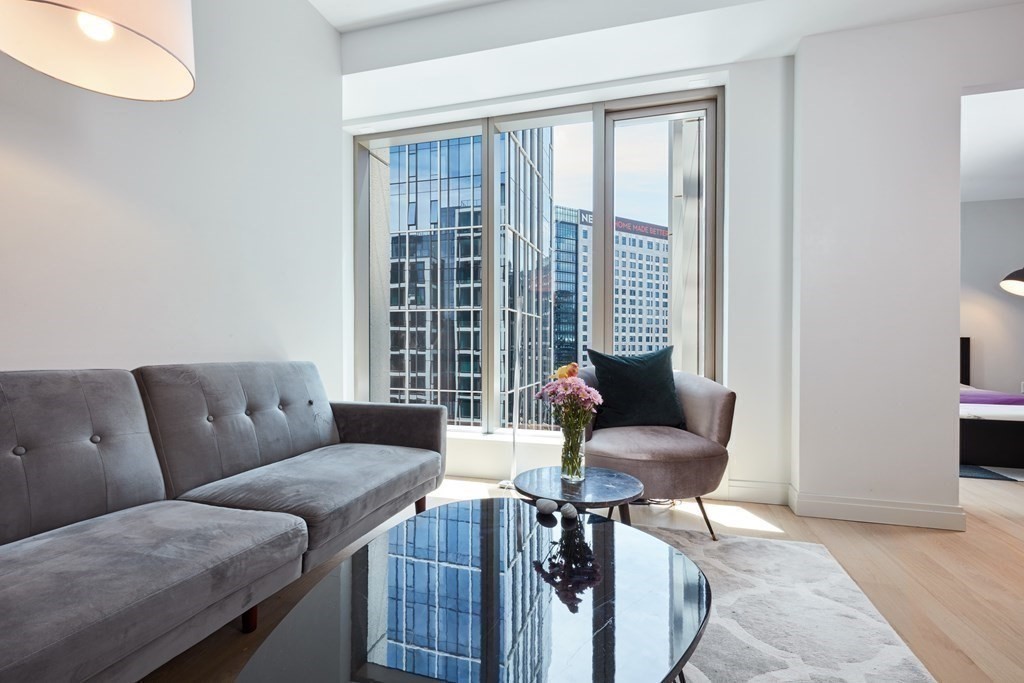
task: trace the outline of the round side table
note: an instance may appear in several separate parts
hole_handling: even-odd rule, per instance
[[[644,489],[640,480],[628,474],[606,468],[586,467],[584,481],[577,483],[567,482],[561,478],[561,467],[554,466],[525,471],[515,478],[514,485],[517,491],[533,501],[543,498],[551,500],[561,505],[568,503],[579,509],[608,508],[610,519],[613,508],[618,507],[621,522],[630,525],[629,503],[641,497]]]

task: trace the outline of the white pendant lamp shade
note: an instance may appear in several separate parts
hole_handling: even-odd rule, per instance
[[[1012,294],[1019,296],[1024,296],[1024,269],[1020,269],[1006,275],[999,284],[1002,289]]]
[[[0,0],[0,51],[47,75],[92,91],[135,100],[161,101],[181,99],[191,93],[195,84],[191,0]]]

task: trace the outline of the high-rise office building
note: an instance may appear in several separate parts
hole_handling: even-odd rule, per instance
[[[553,304],[553,363],[556,367],[580,360],[581,354],[581,328],[580,305],[581,297],[580,276],[582,266],[580,248],[581,241],[580,210],[556,205],[555,210],[555,262]]]
[[[616,216],[614,230],[614,335],[612,353],[624,355],[649,352],[669,345],[669,244],[668,227]],[[556,365],[574,361],[587,364],[591,337],[591,266],[593,215],[591,211],[560,206],[556,207],[556,289],[554,309]],[[569,283],[575,276],[575,285]]]
[[[554,329],[554,363],[556,367],[572,362],[588,363],[587,351],[590,341],[590,271],[591,235],[593,224],[593,213],[587,210],[556,205],[555,251],[556,255],[553,319]]]
[[[392,146],[389,151],[390,196],[387,214],[390,233],[390,275],[388,396],[392,403],[445,404],[452,424],[481,424],[481,355],[482,253],[481,136],[476,136]]]
[[[446,405],[451,424],[474,425],[482,424],[482,332],[483,326],[482,229],[482,137],[476,136],[391,146],[386,167],[391,181],[387,214],[390,239],[389,309],[390,355],[387,377],[389,401],[397,403],[425,403]],[[516,406],[520,426],[542,426],[550,422],[549,410],[532,397],[552,371],[553,213],[552,189],[553,169],[551,128],[542,128],[502,133],[496,141],[494,158],[501,175],[498,194],[497,264],[500,270],[499,384],[502,398],[501,426],[512,424]]]
[[[626,218],[616,217],[614,229],[614,336],[612,354],[629,355],[654,351],[668,346],[670,342],[669,311],[670,302],[669,295],[670,272],[669,259],[669,232],[667,227]]]
[[[554,368],[552,311],[555,280],[555,256],[553,222],[553,135],[550,127],[502,133],[496,151],[499,173],[499,253],[501,313],[501,364],[499,374],[501,397],[501,426],[511,426],[517,422],[522,427],[541,428],[551,426],[550,408],[533,397],[549,378]]]

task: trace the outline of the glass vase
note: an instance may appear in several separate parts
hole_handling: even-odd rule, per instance
[[[561,456],[561,476],[563,480],[572,483],[578,483],[583,481],[585,477],[585,429],[573,430],[562,427],[563,441]]]

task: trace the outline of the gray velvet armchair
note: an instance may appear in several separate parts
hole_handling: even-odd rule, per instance
[[[649,499],[696,499],[712,538],[717,540],[700,497],[715,490],[721,481],[728,463],[727,447],[731,434],[736,395],[733,391],[712,380],[688,373],[674,372],[675,387],[686,421],[686,430],[662,426],[637,426],[596,429],[588,428],[586,451],[587,464],[625,472],[639,478],[644,485],[644,496]],[[600,390],[594,369],[589,367],[580,370],[580,375],[588,384]]]

